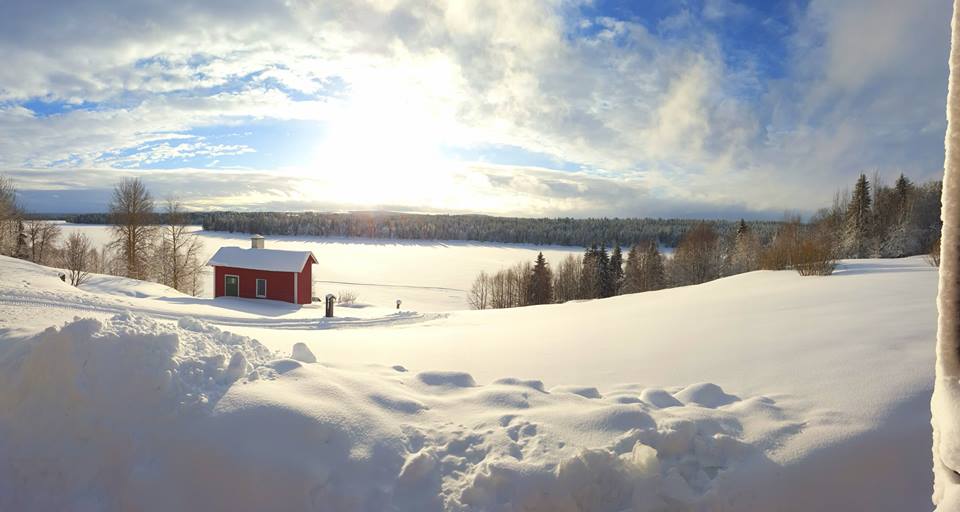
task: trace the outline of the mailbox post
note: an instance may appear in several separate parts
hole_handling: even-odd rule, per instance
[[[325,298],[325,307],[326,305],[325,313],[325,317],[330,318],[334,317],[334,305],[336,298],[333,294],[327,294]]]

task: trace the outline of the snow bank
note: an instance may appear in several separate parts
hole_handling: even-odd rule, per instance
[[[272,354],[256,341],[228,333],[196,321],[184,320],[179,329],[142,317],[126,314],[104,321],[80,318],[60,328],[52,327],[26,342],[3,346],[0,356],[0,510],[119,509],[143,499],[144,486],[151,487],[151,463],[169,449],[183,418],[205,416],[236,379],[257,375]]]
[[[762,451],[744,442],[741,401],[712,384],[695,385],[681,392],[698,400],[686,405],[665,390],[621,392],[607,398],[588,387],[570,387],[548,393],[540,381],[507,377],[483,386],[467,373],[430,371],[408,372],[403,367],[375,366],[344,367],[304,362],[306,346],[296,349],[300,360],[278,359],[260,343],[187,317],[174,325],[126,313],[107,320],[79,319],[7,347],[0,355],[0,510],[213,510],[453,510],[598,511],[707,509],[730,501],[730,493],[720,497],[716,488],[750,461],[763,460]],[[784,427],[773,419],[762,426],[769,433]],[[666,409],[644,401],[643,396],[655,397]]]

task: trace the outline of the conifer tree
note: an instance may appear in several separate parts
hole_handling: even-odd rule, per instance
[[[552,281],[552,273],[541,251],[537,257],[531,273],[531,277],[529,281],[528,304],[532,305],[545,304],[551,303],[553,298]]]
[[[611,255],[608,267],[611,281],[612,291],[611,295],[620,295],[624,278],[623,260],[622,251],[619,243],[615,243],[613,251]]]
[[[849,257],[861,258],[869,256],[871,227],[871,201],[870,186],[865,174],[861,174],[855,186],[846,214],[843,242],[845,252]]]
[[[624,268],[624,277],[621,292],[626,294],[635,293],[642,291],[640,288],[640,263],[642,251],[641,244],[638,243],[631,246],[628,253]]]
[[[901,173],[894,187],[898,218],[902,221],[907,211],[908,206],[914,187],[913,183]]]
[[[595,243],[591,247],[587,248],[582,259],[582,268],[580,286],[580,299],[592,299],[600,296],[600,276],[598,271],[599,261],[599,251]]]
[[[604,298],[614,296],[614,288],[613,273],[611,267],[611,262],[606,250],[605,243],[599,247],[597,254],[596,271],[598,275],[599,289],[599,297]]]
[[[741,218],[738,224],[736,232],[736,239],[738,240],[745,236],[750,230],[748,226],[743,218]]]
[[[755,270],[759,268],[759,257],[761,249],[760,244],[755,235],[743,219],[740,219],[734,240],[733,248],[730,254],[726,271],[727,275],[732,275]]]

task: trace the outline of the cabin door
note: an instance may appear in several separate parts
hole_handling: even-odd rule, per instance
[[[236,297],[239,296],[239,277],[235,275],[225,275],[225,279],[224,296],[232,296]]]

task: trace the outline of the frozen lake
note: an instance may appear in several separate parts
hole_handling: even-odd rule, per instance
[[[446,311],[467,309],[466,292],[480,271],[494,272],[522,261],[533,261],[540,250],[553,266],[569,254],[582,254],[582,247],[545,246],[457,241],[401,240],[283,236],[269,236],[266,241],[266,248],[290,250],[311,250],[320,262],[314,268],[314,296],[350,290],[357,294],[358,302],[385,307],[393,305],[397,299],[402,300],[404,309],[423,311]],[[207,232],[196,226],[195,230],[204,243],[203,257],[207,259],[222,246],[249,247],[249,235],[241,233]],[[64,236],[72,232],[83,232],[97,248],[110,241],[110,227],[105,225],[83,225],[62,223]],[[211,294],[212,273],[207,271],[205,296]]]

